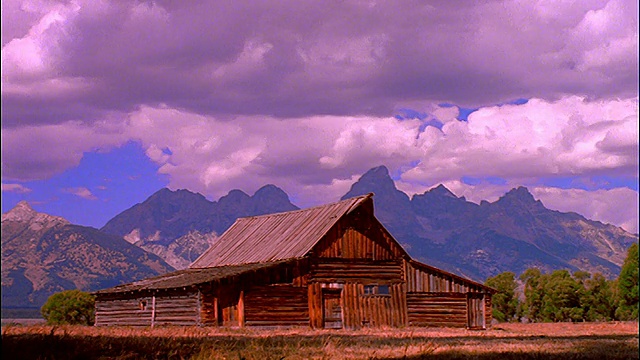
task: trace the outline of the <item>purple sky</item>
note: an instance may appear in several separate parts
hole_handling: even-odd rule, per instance
[[[65,217],[75,223],[100,227],[109,219],[165,186],[200,192],[213,201],[236,187],[250,194],[268,182],[283,188],[300,207],[337,200],[364,171],[384,163],[394,175],[399,188],[411,195],[443,183],[455,193],[473,201],[494,200],[512,187],[524,185],[549,208],[575,212],[638,232],[638,1],[486,1],[482,2],[420,1],[197,1],[2,1],[2,212],[6,212],[20,200],[27,200],[38,210]]]

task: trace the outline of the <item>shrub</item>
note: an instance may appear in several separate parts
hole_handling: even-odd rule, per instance
[[[75,324],[82,325],[93,325],[95,316],[95,298],[91,294],[77,290],[67,290],[51,295],[41,309],[41,313],[49,325]]]

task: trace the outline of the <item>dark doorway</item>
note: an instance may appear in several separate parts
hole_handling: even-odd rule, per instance
[[[473,329],[486,329],[485,318],[484,294],[480,293],[468,293],[467,305],[468,323],[468,328]]]
[[[333,329],[339,329],[343,327],[342,315],[341,296],[341,289],[333,289],[325,288],[322,290],[323,300],[323,327]]]

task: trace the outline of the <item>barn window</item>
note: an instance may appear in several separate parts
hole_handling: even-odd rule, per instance
[[[139,306],[140,310],[146,310],[147,308],[147,302],[146,300],[143,300],[139,301]]]
[[[364,295],[390,295],[390,290],[388,285],[365,285],[364,288]]]

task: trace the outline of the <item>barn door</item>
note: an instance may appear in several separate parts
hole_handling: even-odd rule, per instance
[[[323,300],[323,328],[339,329],[343,327],[342,315],[341,296],[341,289],[325,288],[322,290]]]
[[[484,294],[480,293],[468,293],[467,306],[468,324],[468,328],[473,329],[486,329],[485,317]]]

